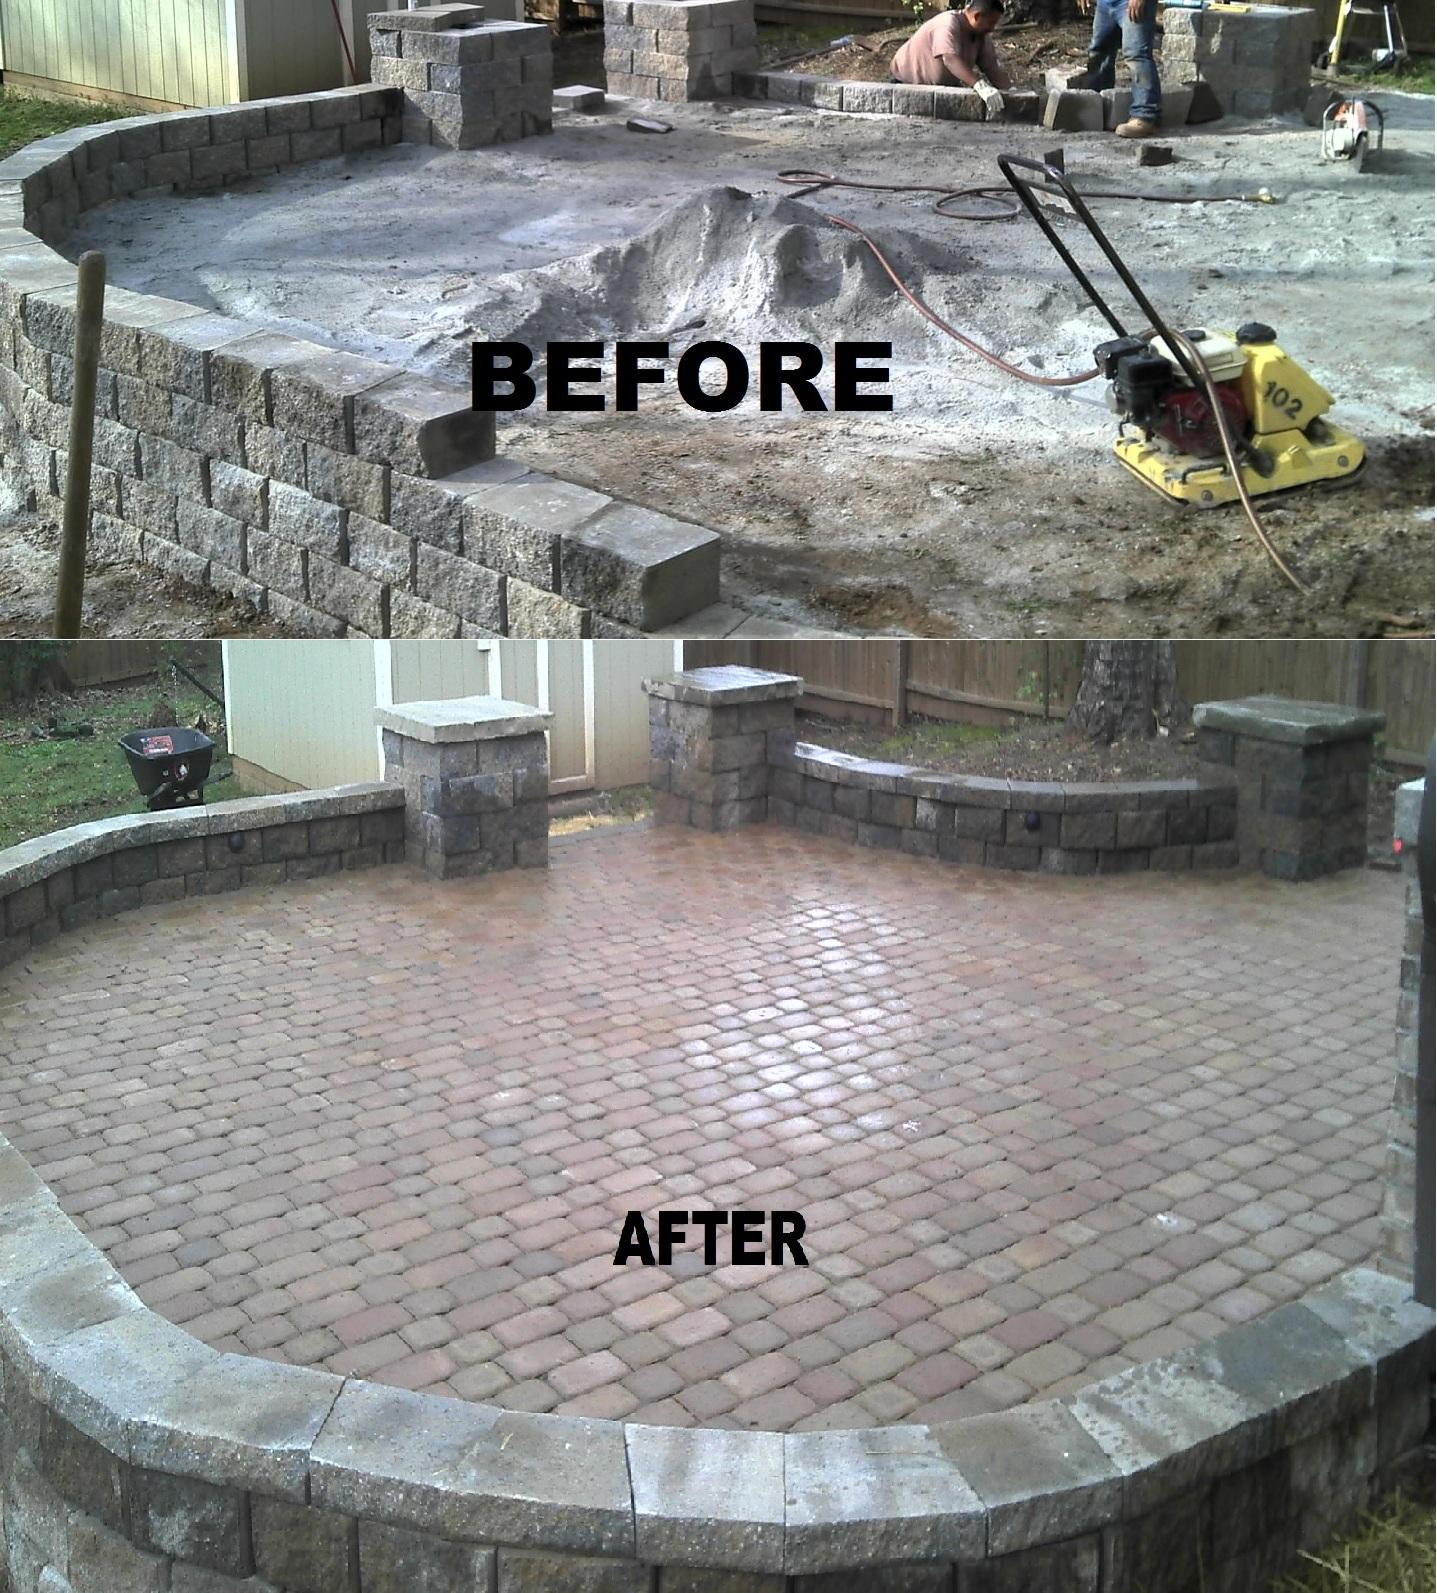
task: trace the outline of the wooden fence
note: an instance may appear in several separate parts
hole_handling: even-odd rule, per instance
[[[155,674],[160,669],[162,643],[155,641],[114,641],[103,640],[78,643],[67,647],[60,656],[60,662],[75,687],[93,687]]]
[[[1083,642],[1073,640],[990,642],[948,641],[759,642],[691,641],[684,646],[687,668],[730,661],[803,676],[808,686],[801,706],[833,717],[902,723],[911,715],[975,724],[1005,723],[1015,716],[1064,718],[1074,698],[1081,675]],[[1423,764],[1434,720],[1434,645],[1431,641],[1176,642],[1180,685],[1189,703],[1268,692],[1294,698],[1343,702],[1386,713],[1386,754],[1397,762]]]

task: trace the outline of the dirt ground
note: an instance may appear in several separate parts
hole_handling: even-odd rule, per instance
[[[930,770],[996,778],[1064,782],[1197,779],[1202,769],[1192,728],[1151,738],[1126,737],[1108,746],[1093,743],[1061,722],[1030,719],[995,728],[916,719],[902,730],[805,714],[799,720],[799,739],[858,756],[907,763]],[[1369,857],[1373,863],[1394,867],[1392,846],[1395,791],[1399,784],[1420,776],[1421,771],[1375,758],[1369,782],[1368,825]]]
[[[1017,86],[1041,86],[1045,70],[1061,66],[1079,69],[1085,67],[1090,24],[1081,22],[1039,27],[1026,24],[1000,29],[994,37],[999,57]],[[837,49],[828,48],[793,61],[786,69],[801,73],[852,80],[888,81],[891,58],[914,30],[908,25],[850,37],[852,41]]]
[[[1367,635],[1432,623],[1432,101],[1387,94],[1388,162],[1359,176],[1319,161],[1316,133],[1295,118],[1247,126],[1224,121],[1174,135],[1177,164],[1142,184],[1193,197],[1191,205],[1094,205],[1155,301],[1181,326],[1269,321],[1291,354],[1336,395],[1335,419],[1368,442],[1371,464],[1357,485],[1264,502],[1268,530],[1311,590],[1300,596],[1278,581],[1238,511],[1177,510],[1132,480],[1110,454],[1114,425],[1097,384],[1058,392],[1020,384],[944,339],[901,300],[862,243],[826,219],[836,213],[871,229],[905,279],[945,317],[1006,357],[1044,375],[1085,368],[1107,331],[1030,221],[953,221],[932,212],[933,196],[835,188],[796,198],[778,174],[796,167],[872,181],[960,187],[997,181],[996,155],[1052,147],[1044,130],[833,114],[734,102],[663,107],[674,131],[659,138],[626,131],[624,105],[564,121],[550,138],[464,155],[411,147],[306,167],[214,195],[126,201],[89,215],[73,246],[105,248],[114,282],[195,301],[328,343],[463,380],[472,339],[667,338],[674,358],[694,340],[726,339],[752,356],[760,339],[891,341],[892,413],[760,413],[754,392],[730,413],[700,415],[678,401],[672,380],[644,391],[639,414],[530,411],[500,417],[500,449],[561,476],[706,523],[724,534],[725,597],[765,618],[847,632],[931,635]],[[1134,149],[1091,133],[1063,140],[1079,185],[1139,186]],[[1275,204],[1213,203],[1210,195],[1270,190]]]
[[[116,564],[90,564],[87,574],[81,636],[124,638],[275,636],[284,634],[244,604],[235,603],[215,593],[161,577],[155,570]],[[51,634],[60,533],[55,525],[16,511],[0,518],[0,637],[33,637]]]

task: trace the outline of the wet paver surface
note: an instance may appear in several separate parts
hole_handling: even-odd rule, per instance
[[[937,1420],[1006,1407],[1188,1345],[1265,1311],[1376,1253],[1401,926],[1401,882],[1361,870],[1298,887],[1246,875],[1056,879],[957,869],[764,827],[722,837],[631,827],[556,842],[550,869],[440,885],[401,867],[149,908],[69,935],[0,978],[0,1126],[152,1308],[214,1346],[521,1409],[780,1430]],[[808,1266],[734,1265],[725,1228],[709,1265],[695,1226],[668,1266],[613,1263],[626,1213],[666,1210],[801,1211]]]

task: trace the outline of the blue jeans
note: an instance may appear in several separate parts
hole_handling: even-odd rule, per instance
[[[1161,88],[1153,54],[1157,0],[1146,0],[1143,20],[1135,23],[1128,19],[1127,0],[1095,0],[1092,35],[1089,47],[1089,87],[1098,90],[1114,87],[1116,58],[1120,43],[1123,56],[1130,64],[1133,82],[1130,114],[1133,119],[1157,123],[1161,113]]]

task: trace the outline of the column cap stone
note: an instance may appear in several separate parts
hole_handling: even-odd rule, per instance
[[[1323,702],[1296,701],[1273,695],[1259,695],[1232,700],[1199,704],[1193,709],[1193,721],[1198,727],[1248,736],[1255,739],[1311,746],[1369,736],[1382,729],[1387,719],[1382,713]]]
[[[681,672],[671,676],[645,681],[645,690],[649,695],[672,701],[709,706],[747,704],[798,698],[805,684],[800,677],[734,665],[722,665]]]
[[[1424,783],[1422,777],[1404,783],[1397,788],[1394,807],[1394,838],[1406,845],[1415,845],[1418,838]]]
[[[528,705],[499,698],[472,696],[462,698],[404,703],[375,709],[375,721],[379,726],[418,741],[433,744],[495,739],[544,732],[554,716]]]
[[[392,10],[370,13],[367,18],[369,30],[382,32],[408,30],[429,32],[482,25],[485,19],[484,6],[457,3],[425,6],[404,10]]]

